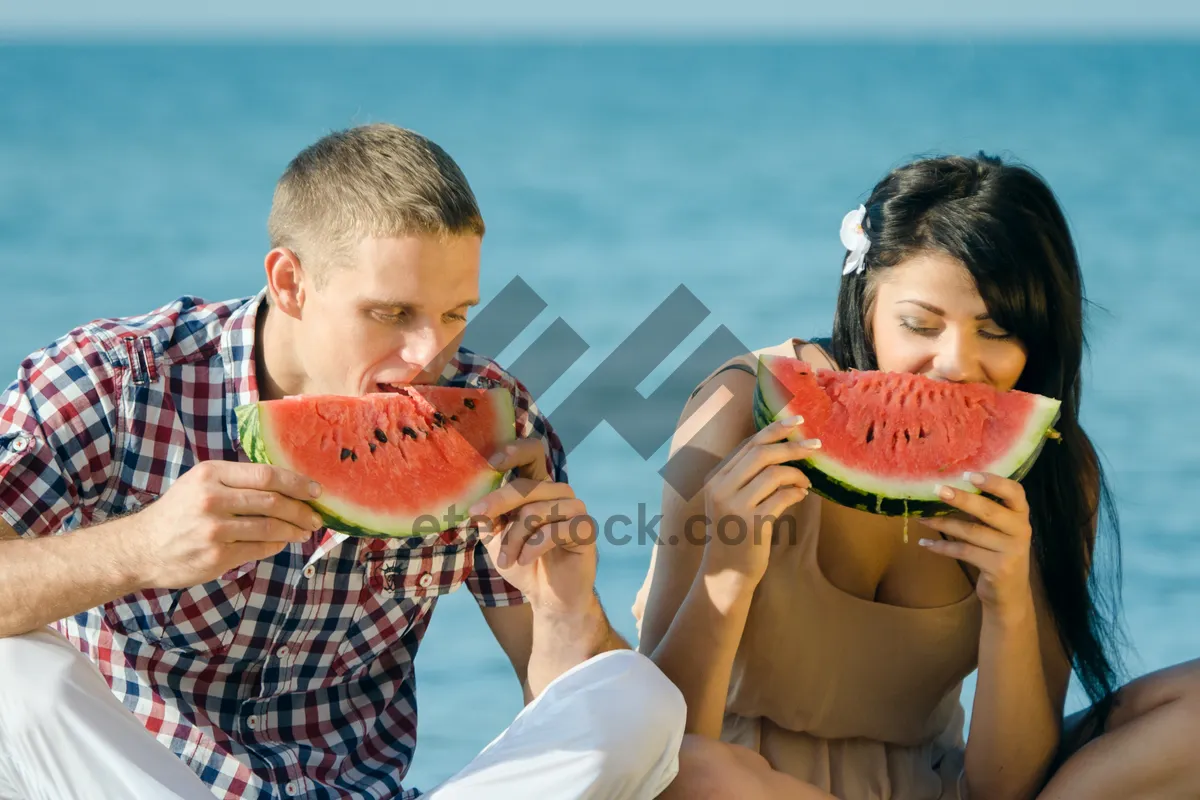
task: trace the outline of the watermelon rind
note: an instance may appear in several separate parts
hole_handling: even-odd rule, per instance
[[[501,486],[504,481],[504,473],[493,470],[482,470],[478,479],[470,484],[446,505],[413,517],[380,515],[356,505],[351,501],[328,492],[307,503],[318,513],[326,527],[356,537],[385,539],[429,536],[460,525],[469,519],[468,508],[477,500]],[[242,448],[251,461],[292,469],[285,455],[270,452],[270,428],[260,411],[260,403],[250,403],[234,408],[238,432]],[[486,390],[495,397],[491,406],[496,412],[495,442],[499,445],[516,439],[515,412],[511,394],[507,389],[495,388]],[[435,518],[439,525],[433,526],[425,516]]]
[[[960,474],[949,474],[939,481],[907,481],[883,478],[848,467],[818,450],[809,458],[785,463],[801,470],[810,481],[813,493],[840,505],[884,516],[930,517],[944,515],[958,510],[939,499],[935,488],[938,483],[977,495],[981,490]],[[1022,433],[1002,458],[982,470],[1018,481],[1024,478],[1039,456],[1060,413],[1061,402],[1050,397],[1035,396],[1035,408]],[[774,421],[794,414],[787,406],[791,398],[781,394],[782,388],[773,376],[769,364],[779,356],[759,355],[756,386],[752,405],[755,430],[761,430]],[[787,438],[798,441],[808,438],[802,424]]]

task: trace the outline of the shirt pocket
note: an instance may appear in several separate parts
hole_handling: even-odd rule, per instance
[[[230,573],[215,580],[195,586],[174,590],[150,590],[125,597],[104,606],[105,619],[117,631],[133,639],[142,640],[162,650],[202,656],[219,656],[227,651],[239,628],[249,595],[254,585],[256,570]]]
[[[380,654],[400,648],[408,649],[407,657],[387,660],[389,664],[406,661],[415,655],[424,617],[432,610],[437,598],[459,588],[473,569],[474,553],[473,543],[430,545],[370,552],[362,556],[351,581],[351,594],[357,597],[345,635],[336,652],[332,672],[337,675],[358,674],[369,670]]]
[[[115,631],[132,639],[147,643],[161,650],[201,656],[219,656],[227,650],[237,632],[255,579],[256,568],[230,571],[214,580],[195,586],[178,589],[148,589],[115,600],[102,606],[105,620]],[[97,524],[112,516],[133,512],[155,499],[153,495],[139,492],[129,492],[121,494],[122,500],[111,508],[100,507],[91,517],[89,524]]]

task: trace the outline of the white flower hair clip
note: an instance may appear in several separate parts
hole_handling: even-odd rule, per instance
[[[870,247],[870,242],[864,230],[863,224],[866,214],[865,206],[861,205],[858,208],[847,213],[842,220],[840,234],[842,244],[850,251],[843,270],[843,275],[862,271],[864,267],[866,254]]]

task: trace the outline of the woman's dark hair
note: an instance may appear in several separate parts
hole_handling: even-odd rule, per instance
[[[1061,641],[1099,719],[1106,717],[1122,672],[1118,651],[1120,566],[1117,515],[1097,452],[1079,424],[1082,361],[1085,348],[1083,287],[1077,256],[1066,221],[1054,194],[1034,171],[983,155],[922,159],[891,171],[874,189],[865,203],[864,230],[870,242],[863,271],[842,276],[832,334],[832,355],[841,368],[878,369],[868,320],[878,273],[921,251],[942,252],[958,260],[969,270],[993,320],[1025,345],[1028,360],[1015,388],[1060,399],[1061,415],[1055,426],[1062,439],[1047,444],[1023,483],[1031,511],[1032,549]],[[1103,579],[1095,560],[1097,542],[1112,548],[1111,582]]]

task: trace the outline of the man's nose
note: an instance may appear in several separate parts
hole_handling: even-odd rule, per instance
[[[443,344],[434,326],[428,325],[422,325],[406,332],[404,341],[400,351],[401,358],[407,363],[419,366],[423,368],[435,360]]]

